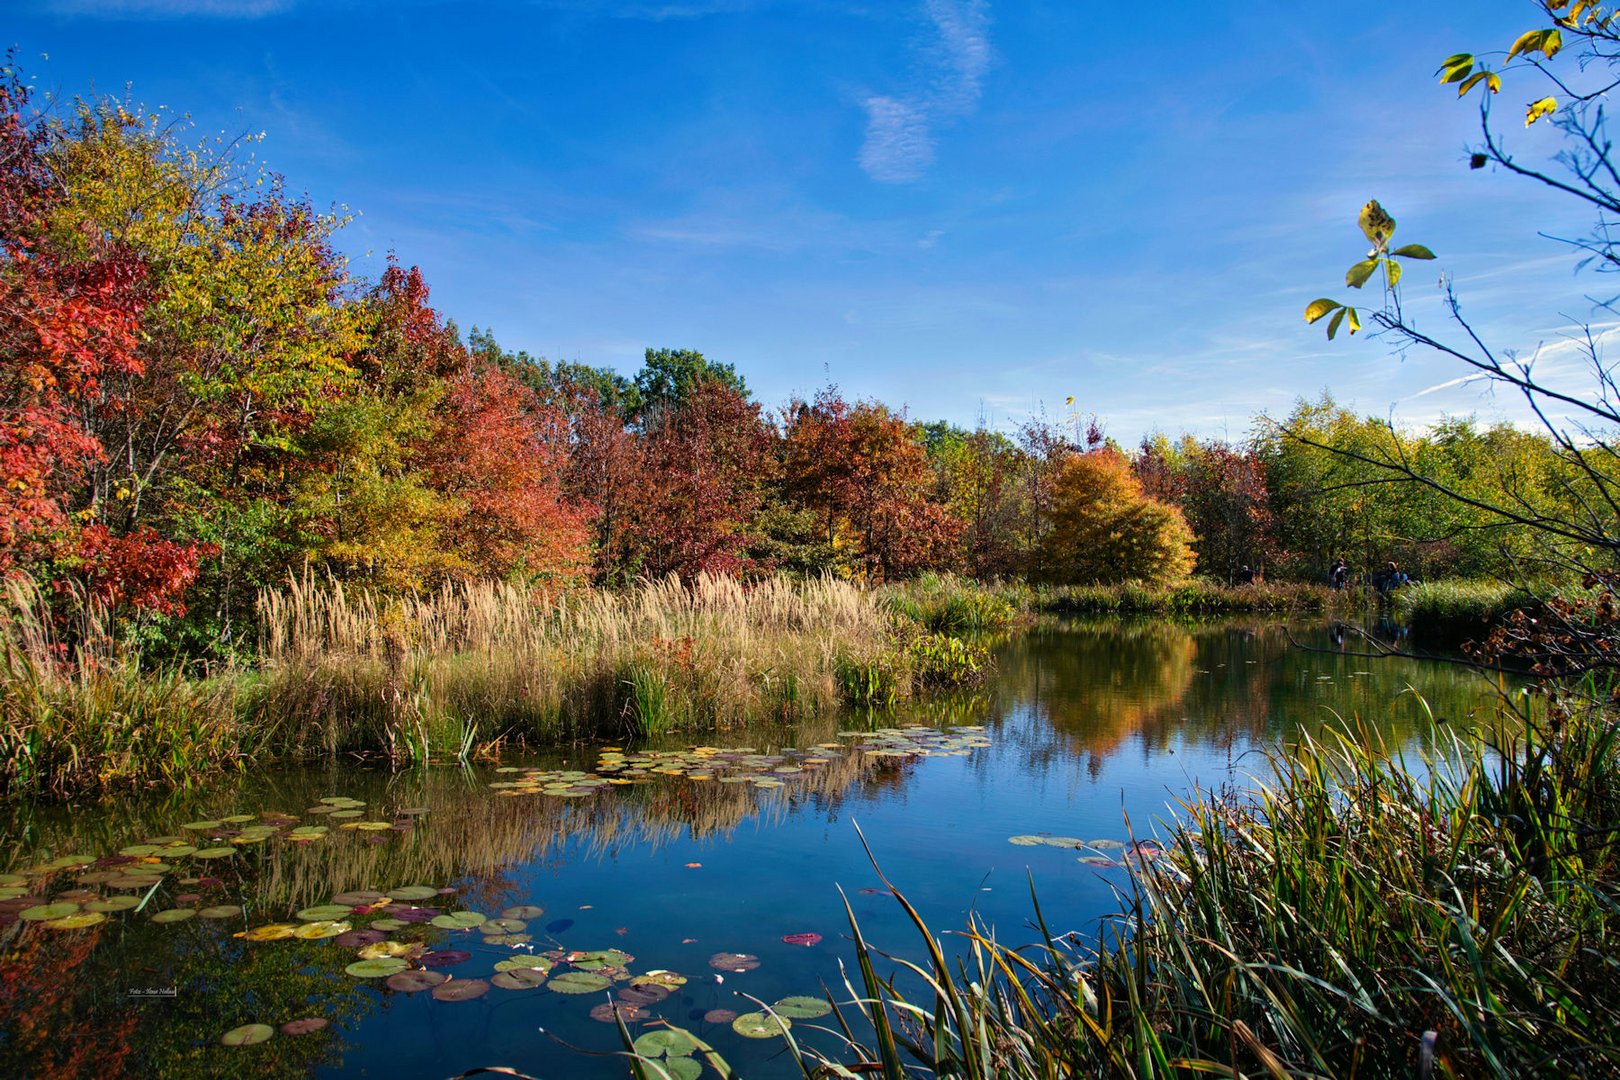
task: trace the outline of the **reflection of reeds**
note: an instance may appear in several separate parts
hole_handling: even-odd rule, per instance
[[[394,748],[398,756],[418,758],[424,741],[437,750],[460,747],[476,726],[476,739],[557,737],[633,727],[731,726],[751,716],[800,717],[828,713],[840,703],[839,665],[871,661],[888,649],[889,615],[871,592],[830,578],[798,582],[779,577],[752,584],[706,575],[686,584],[670,579],[619,593],[591,591],[544,599],[506,584],[451,584],[435,594],[384,601],[369,593],[352,594],[336,583],[297,582],[260,598],[264,672],[254,696],[261,725],[288,733],[291,741],[333,750]]]

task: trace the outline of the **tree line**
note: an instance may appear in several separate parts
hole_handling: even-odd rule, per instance
[[[649,349],[637,374],[509,352],[487,329],[465,334],[431,306],[424,274],[393,257],[375,282],[352,274],[335,244],[345,217],[313,206],[231,148],[186,146],[183,129],[114,99],[83,101],[55,112],[37,109],[13,66],[0,84],[0,571],[102,599],[146,645],[193,655],[231,654],[241,645],[259,588],[310,571],[382,591],[424,590],[453,579],[498,577],[552,589],[703,572],[835,574],[882,582],[938,569],[991,578],[1077,583],[1175,579],[1193,571],[1232,582],[1245,572],[1316,581],[1336,554],[1364,569],[1394,558],[1421,575],[1493,572],[1516,554],[1514,532],[1330,448],[1417,458],[1499,499],[1560,466],[1545,437],[1461,419],[1415,434],[1351,413],[1325,396],[1240,443],[1154,437],[1126,450],[1084,416],[1032,420],[1013,433],[919,422],[883,402],[847,399],[835,386],[772,410],[755,400],[734,367],[686,349]]]

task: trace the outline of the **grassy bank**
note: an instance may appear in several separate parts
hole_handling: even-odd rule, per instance
[[[764,716],[788,720],[827,713],[844,706],[888,707],[931,688],[970,684],[985,676],[989,658],[984,646],[916,619],[907,610],[975,613],[986,624],[1002,622],[1005,605],[952,578],[916,591],[876,591],[833,579],[772,578],[753,583],[706,576],[684,585],[671,580],[620,591],[580,591],[546,599],[496,582],[456,585],[427,596],[386,599],[311,580],[262,595],[258,665],[195,678],[174,670],[143,671],[138,658],[120,653],[93,604],[81,602],[71,626],[64,626],[41,595],[25,582],[10,583],[1,615],[4,669],[0,674],[0,793],[73,792],[137,783],[173,783],[249,760],[349,753],[378,754],[399,762],[464,757],[518,741],[548,742],[590,735],[713,729]]]
[[[1215,614],[1259,612],[1318,612],[1330,610],[1357,610],[1377,606],[1374,591],[1360,588],[1336,591],[1322,585],[1302,583],[1259,583],[1236,587],[1199,578],[1175,586],[1150,586],[1135,582],[1116,585],[1068,586],[1041,590],[1035,597],[1040,609],[1058,614]]]
[[[1470,640],[1482,640],[1492,627],[1498,624],[1514,610],[1534,604],[1534,599],[1526,592],[1499,582],[1486,580],[1456,580],[1413,584],[1400,590],[1395,597],[1395,615],[1410,627],[1413,637],[1432,646],[1454,646]]]
[[[1147,847],[1123,909],[1088,948],[1067,935],[1021,951],[998,943],[993,926],[969,927],[967,956],[959,966],[913,911],[930,959],[888,980],[852,918],[860,960],[854,1053],[881,1075],[899,1077],[905,1062],[923,1062],[925,1072],[969,1078],[1084,1075],[1415,1076],[1609,1076],[1620,1066],[1620,999],[1611,990],[1620,962],[1620,753],[1614,722],[1587,712],[1504,741],[1499,753],[1458,738],[1441,759],[1409,764],[1363,732],[1276,752],[1256,793],[1210,795],[1188,803],[1161,850]]]

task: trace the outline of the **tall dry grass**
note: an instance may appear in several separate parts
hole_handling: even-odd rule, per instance
[[[791,719],[828,712],[847,698],[844,675],[852,669],[895,665],[891,617],[873,593],[842,581],[774,578],[752,583],[705,575],[685,584],[669,578],[620,592],[594,590],[544,597],[510,585],[489,582],[452,584],[430,595],[387,599],[309,578],[260,596],[261,672],[252,693],[257,723],[295,747],[381,752],[407,760],[467,753],[499,740],[553,740],[600,733],[733,725],[762,714]]]

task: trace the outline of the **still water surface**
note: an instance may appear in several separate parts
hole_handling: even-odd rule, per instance
[[[1454,665],[1350,656],[1325,628],[1293,631],[1303,650],[1276,623],[1109,622],[1050,627],[1002,646],[997,677],[980,694],[931,703],[903,717],[718,734],[701,753],[677,737],[645,748],[603,742],[516,763],[545,773],[442,767],[402,774],[340,767],[257,772],[194,792],[73,807],[6,809],[5,891],[0,914],[0,1075],[450,1077],[477,1066],[505,1065],[545,1078],[625,1077],[623,1060],[573,1052],[619,1050],[616,1028],[589,1015],[612,991],[560,994],[549,987],[570,970],[602,971],[617,992],[655,971],[646,1020],[663,1017],[700,1033],[746,1078],[798,1075],[777,1039],[743,1039],[714,1009],[745,1013],[790,995],[846,994],[840,963],[852,960],[841,889],[869,941],[896,955],[917,956],[918,939],[866,856],[857,825],[883,870],[938,931],[962,928],[971,916],[995,925],[1001,941],[1030,940],[1030,877],[1054,932],[1093,928],[1127,878],[1119,845],[1151,834],[1193,788],[1239,784],[1265,764],[1258,751],[1353,715],[1376,724],[1394,744],[1420,751],[1436,738],[1425,707],[1453,727],[1492,715],[1504,687]],[[387,939],[422,943],[452,982],[490,979],[499,961],[552,954],[547,982],[451,1002],[346,973],[357,947],[340,938],[252,941],[233,936],[267,924],[308,925],[294,914],[348,892],[409,887],[447,891],[342,919],[355,929],[404,914]],[[18,913],[49,900],[87,906],[121,895],[146,901],[85,929],[54,929]],[[415,922],[410,907],[489,915],[527,906],[509,936]],[[243,1024],[279,1025],[308,1016],[329,1021],[323,1029],[234,1048],[220,1045],[222,1034]],[[874,730],[917,724],[940,731],[906,740]],[[812,1030],[825,1020],[801,1020],[794,1030],[812,1045],[837,1046]],[[167,909],[217,910],[167,924],[150,917]],[[308,842],[288,839],[293,827],[329,829]],[[1088,848],[1030,841],[1041,836],[1087,842]]]

